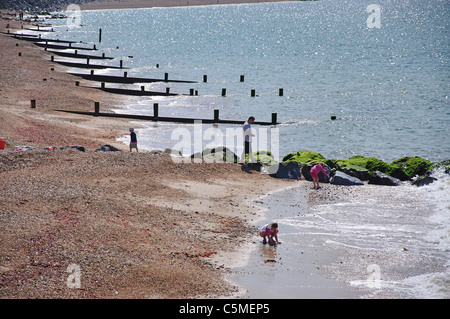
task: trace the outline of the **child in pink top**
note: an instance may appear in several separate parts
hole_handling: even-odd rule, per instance
[[[276,223],[272,223],[264,226],[260,229],[259,234],[263,239],[263,244],[269,243],[269,245],[275,245],[280,243],[277,236],[278,232],[278,224]],[[266,239],[267,236],[268,242]]]
[[[313,188],[316,189],[320,189],[318,176],[319,172],[323,172],[326,177],[327,177],[327,174],[322,165],[325,163],[321,162],[320,163],[313,166],[310,171],[310,174],[313,180]]]

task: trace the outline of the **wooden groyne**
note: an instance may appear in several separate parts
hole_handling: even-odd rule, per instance
[[[65,66],[77,68],[97,69],[128,69],[122,66],[117,66],[101,65],[86,63],[81,63],[62,61],[57,61],[53,59],[51,61]]]
[[[175,93],[170,93],[168,89],[164,92],[149,91],[145,91],[143,87],[141,87],[141,90],[124,89],[118,88],[108,88],[104,85],[103,81],[102,84],[100,88],[96,88],[103,91],[114,94],[130,95],[139,96],[175,96],[180,95]]]
[[[150,78],[128,77],[128,73],[124,72],[123,76],[107,75],[102,75],[94,74],[94,69],[128,69],[122,66],[124,61],[120,60],[120,66],[90,64],[90,59],[115,59],[111,57],[90,55],[86,54],[79,54],[77,50],[97,50],[96,45],[92,48],[76,47],[71,44],[79,42],[62,40],[44,39],[40,36],[11,34],[7,33],[19,40],[31,41],[36,45],[47,49],[53,49],[64,50],[68,49],[75,50],[75,53],[49,51],[53,54],[51,57],[51,62],[57,63],[65,66],[77,68],[90,69],[90,74],[70,73],[72,75],[91,81],[101,82],[101,86],[96,88],[112,94],[116,94],[142,96],[175,96],[183,94],[171,93],[169,87],[166,87],[166,92],[146,91],[143,85],[140,90],[132,89],[116,88],[106,87],[106,82],[127,84],[140,83],[162,82],[183,83],[197,83],[197,81],[179,80],[169,80],[167,72],[163,78]],[[197,122],[216,124],[242,125],[246,122],[243,120],[225,120],[219,118],[219,109],[214,109],[214,118],[194,118],[172,117],[160,117],[159,112],[158,103],[154,104],[154,116],[131,114],[109,113],[100,112],[100,103],[95,101],[95,107],[94,112],[63,110],[54,110],[56,111],[82,115],[121,118],[126,119],[161,122],[184,123],[194,124]],[[272,118],[270,122],[258,121],[253,122],[256,125],[264,125],[271,126],[279,124],[277,121],[277,113],[271,113]],[[62,61],[56,61],[54,55],[78,59],[85,59],[86,63]],[[31,100],[31,108],[36,108],[36,100]],[[207,84],[207,75],[203,75],[203,82]],[[190,88],[190,96],[194,95],[194,89]],[[242,74],[239,81],[244,83],[244,77]],[[61,43],[65,43],[69,45],[54,44],[48,42]],[[225,96],[226,89],[222,89],[222,96]],[[252,90],[251,96],[256,96],[255,90]],[[80,87],[80,82],[76,80],[75,85]],[[101,31],[100,29],[99,42],[101,42]],[[282,97],[282,88],[279,94]]]
[[[203,123],[210,124],[221,124],[238,125],[242,125],[246,122],[243,120],[223,120],[218,118],[218,110],[215,110],[214,119],[188,118],[166,117],[161,117],[157,115],[157,109],[156,107],[155,115],[151,116],[128,114],[111,113],[93,112],[76,111],[64,110],[57,110],[55,111],[69,113],[81,115],[94,116],[108,117],[128,119],[161,122],[183,123],[188,124],[194,124],[199,121]],[[257,125],[270,126],[278,124],[276,120],[276,113],[272,113],[272,122],[256,121],[252,124]]]
[[[54,51],[47,51],[49,52],[56,55],[64,57],[74,58],[85,59],[99,59],[99,60],[103,59],[110,60],[115,59],[112,57],[108,57],[103,54],[102,56],[91,55],[87,54],[79,54],[77,50],[75,50],[75,53],[64,52]]]
[[[81,77],[84,79],[88,80],[101,82],[120,83],[124,84],[143,83],[163,82],[172,83],[197,83],[197,81],[173,80],[169,80],[167,75],[164,79],[151,78],[129,77],[127,73],[128,72],[124,72],[124,76],[102,75],[90,74],[70,73],[70,74]]]
[[[9,35],[13,38],[20,40],[28,41],[33,42],[46,42],[65,43],[69,44],[76,43],[82,43],[80,42],[68,40],[52,39],[46,38],[42,38],[41,35],[21,34],[14,34],[7,32],[9,33],[3,33]]]
[[[69,43],[69,46],[60,45],[47,43],[34,42],[35,45],[46,48],[51,49],[58,49],[63,50],[67,49],[86,50],[97,50],[96,46],[94,44],[93,48],[79,47],[75,47],[70,44],[72,43]]]

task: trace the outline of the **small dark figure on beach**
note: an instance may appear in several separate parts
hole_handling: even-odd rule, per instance
[[[253,124],[255,120],[256,119],[252,116],[248,118],[248,120],[244,123],[243,127],[244,135],[244,151],[241,157],[241,162],[245,163],[246,161],[247,154],[248,154],[250,162],[253,162],[252,148],[251,145],[252,141],[252,137],[256,135],[252,134],[251,125],[252,124]]]
[[[319,172],[323,172],[323,173],[327,178],[328,176],[326,172],[323,167],[324,163],[322,162],[320,162],[320,163],[313,166],[310,171],[310,174],[313,180],[313,187],[314,189],[318,189],[322,188],[319,185],[319,178],[318,176]]]
[[[263,239],[263,244],[275,245],[280,244],[280,243],[277,236],[278,232],[278,224],[274,222],[275,223],[271,223],[264,226],[260,229],[259,234]]]
[[[130,152],[132,152],[132,149],[135,148],[136,150],[136,152],[138,152],[137,141],[136,133],[134,132],[134,128],[132,127],[131,126],[129,130],[130,132],[130,148]]]

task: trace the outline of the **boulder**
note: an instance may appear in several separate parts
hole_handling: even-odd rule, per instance
[[[383,173],[379,171],[374,172],[376,173],[372,173],[368,183],[371,184],[378,185],[393,186],[397,186],[401,184],[401,180]]]
[[[354,156],[348,159],[335,161],[336,169],[340,170],[352,176],[354,176],[362,180],[370,180],[371,176],[377,171],[378,171],[401,180],[407,180],[410,178],[408,176],[399,165],[395,164],[388,164],[381,160],[374,157]]]
[[[293,161],[289,161],[291,162],[287,162],[279,163],[276,172],[273,176],[277,178],[286,179],[293,179],[300,180],[301,178],[301,164],[298,163]]]
[[[255,171],[263,173],[265,173],[265,170],[263,164],[259,162],[250,162],[242,165],[242,170],[249,172],[250,171]]]
[[[432,163],[428,160],[418,157],[404,157],[399,159],[392,162],[391,165],[395,165],[401,168],[404,173],[409,180],[415,176],[419,176],[427,174],[432,168]],[[394,177],[395,175],[390,174]]]
[[[416,179],[416,180],[412,182],[412,185],[415,185],[419,187],[427,185],[432,183],[437,180],[436,178],[429,176],[423,176]]]
[[[105,145],[104,145],[98,149],[95,150],[95,152],[103,151],[108,152],[106,151],[111,151],[115,152],[116,151],[120,151],[119,149],[113,146],[107,144]]]
[[[301,169],[301,172],[305,179],[309,181],[312,181],[312,178],[310,174],[310,171],[313,166],[317,164],[313,162],[309,162],[304,164]],[[323,169],[327,172],[327,176],[325,176],[321,171],[318,175],[319,179],[319,182],[326,183],[330,182],[328,177],[331,175],[332,171],[326,164]]]
[[[218,162],[237,163],[239,159],[237,155],[229,149],[223,146],[218,146],[220,147],[210,148],[204,149],[200,155],[200,153],[196,153],[191,155],[191,158],[201,158],[207,162],[211,163]]]
[[[357,178],[340,171],[336,171],[334,175],[330,180],[330,184],[337,185],[343,185],[347,186],[358,185],[364,185],[364,182]]]
[[[306,150],[301,150],[296,153],[291,153],[285,156],[282,161],[285,162],[289,161],[293,161],[301,163],[305,163],[313,161],[313,162],[317,163],[323,161],[324,163],[327,159],[320,154],[320,153],[308,151]]]
[[[73,145],[71,146],[70,147],[70,148],[74,149],[84,152],[87,150],[82,146],[78,145]]]
[[[371,175],[369,171],[365,169],[356,167],[342,167],[338,166],[339,171],[340,171],[348,175],[356,178],[362,181],[367,181],[370,179]]]

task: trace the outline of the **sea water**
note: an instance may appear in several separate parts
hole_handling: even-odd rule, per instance
[[[255,247],[250,258],[250,267],[237,267],[230,279],[244,289],[243,298],[305,298],[395,298],[450,299],[450,195],[450,177],[439,169],[433,176],[439,179],[432,184],[420,188],[407,184],[395,187],[370,185],[350,187],[323,184],[323,189],[307,191],[304,185],[273,193],[254,203],[265,210],[266,220],[260,221],[259,225],[275,221],[279,224],[279,239],[282,243],[277,246],[263,245],[255,234]]]
[[[374,156],[388,162],[403,156],[421,156],[433,161],[450,159],[449,130],[449,28],[450,4],[443,0],[356,0],[340,1],[324,0],[311,2],[292,2],[192,7],[86,11],[81,12],[81,26],[69,28],[65,20],[53,20],[57,37],[84,42],[86,46],[96,45],[100,52],[116,59],[97,63],[118,66],[121,59],[128,70],[99,70],[94,72],[138,77],[161,78],[168,72],[169,79],[198,81],[195,83],[138,83],[134,85],[106,85],[138,89],[143,85],[146,90],[165,92],[166,88],[181,95],[173,97],[120,97],[124,105],[116,112],[153,115],[153,103],[159,103],[159,116],[213,118],[214,109],[219,109],[221,119],[246,120],[250,115],[261,121],[271,121],[271,113],[277,113],[280,124],[267,130],[278,129],[278,157],[303,149],[319,152],[327,158],[347,158],[354,155]],[[330,263],[327,270],[335,278],[355,288],[369,288],[370,296],[396,296],[418,298],[449,298],[449,176],[441,171],[436,171],[437,182],[421,188],[405,184],[395,188],[366,185],[358,188],[342,188],[339,200],[332,202],[309,202],[309,210],[294,209],[300,199],[287,191],[276,195],[284,199],[268,198],[278,204],[267,212],[269,218],[278,219],[282,241],[277,253],[288,260],[307,247],[342,253],[339,264]],[[172,133],[181,128],[194,132],[194,125],[136,121],[139,147],[146,150],[172,148],[179,144],[179,136]],[[202,131],[212,130],[223,138],[212,141],[209,134],[191,142],[201,145],[224,144],[228,128],[235,129],[241,126],[211,125],[202,124]],[[254,124],[254,133],[262,135],[267,132]],[[237,143],[232,149],[238,154],[243,150]],[[194,147],[181,149],[186,155],[194,151]],[[198,96],[189,96],[190,89],[197,90]],[[129,138],[124,131],[123,142],[128,143]],[[103,41],[98,42],[100,27]],[[257,94],[254,98],[250,93],[253,88]],[[283,97],[278,94],[280,87],[284,92]],[[226,87],[226,97],[220,94]]]
[[[79,27],[68,28],[65,20],[52,20],[52,24],[60,24],[62,28],[56,28],[58,36],[97,45],[99,51],[116,58],[112,61],[94,62],[118,66],[120,59],[129,70],[108,70],[95,72],[121,75],[128,71],[128,76],[162,78],[166,72],[170,79],[199,81],[194,84],[161,82],[150,84],[137,83],[125,87],[139,89],[142,84],[146,90],[163,92],[170,86],[170,92],[184,94],[176,97],[130,97],[118,112],[153,115],[153,103],[159,103],[159,116],[213,118],[214,108],[219,110],[221,119],[245,120],[254,115],[257,121],[271,121],[271,113],[277,113],[279,134],[279,157],[303,149],[316,151],[328,158],[347,158],[353,155],[373,156],[389,161],[405,156],[420,156],[435,160],[450,159],[448,94],[449,90],[449,1],[430,0],[336,1],[316,1],[119,10],[81,11]],[[158,149],[173,148],[180,141],[171,134],[181,124],[139,123],[145,128],[137,130],[141,149]],[[367,9],[373,2],[377,5],[379,26],[370,22],[377,17]],[[215,129],[225,135],[227,126],[220,125]],[[189,96],[190,89],[197,90],[199,96]],[[201,142],[203,146],[212,142],[205,137]],[[234,152],[239,153],[242,145],[235,145]],[[102,41],[98,44],[100,27],[102,31]],[[222,88],[226,88],[226,96],[222,97]],[[255,90],[257,96],[251,97],[251,90]],[[184,125],[189,130],[193,131],[192,125]],[[207,83],[203,82],[203,75],[207,75]],[[280,87],[285,93],[279,97]],[[212,125],[203,125],[205,131]],[[244,74],[244,82],[239,81]]]

